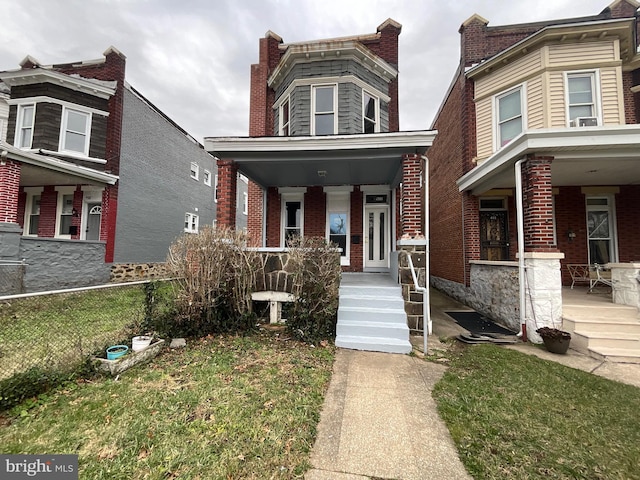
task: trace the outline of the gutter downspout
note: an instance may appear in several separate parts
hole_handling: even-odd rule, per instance
[[[425,290],[423,298],[423,318],[428,327],[428,334],[432,334],[432,322],[430,314],[430,230],[430,224],[429,179],[429,160],[427,156],[423,155],[421,157],[425,162],[423,178],[425,194],[425,210],[424,233],[426,241],[425,252]],[[426,353],[426,343],[425,345],[425,355]]]
[[[521,338],[523,342],[527,342],[526,323],[526,317],[525,278],[526,272],[525,268],[524,247],[524,226],[523,203],[522,170],[522,163],[526,162],[526,157],[515,162],[516,209],[517,211],[517,231],[518,253],[519,289],[519,304],[520,330],[517,336]]]
[[[267,230],[266,232],[267,226],[267,188],[262,188],[263,201],[262,206],[262,246],[267,248]]]

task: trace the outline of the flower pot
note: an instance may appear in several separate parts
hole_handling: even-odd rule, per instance
[[[541,336],[545,346],[549,352],[559,354],[566,354],[570,344],[571,336],[569,333],[555,328],[544,327],[535,331]]]
[[[106,351],[107,359],[110,360],[114,360],[120,357],[121,357],[127,353],[129,349],[128,346],[124,345],[116,345],[114,346],[108,347]]]
[[[135,352],[142,350],[146,348],[151,344],[152,338],[151,336],[136,336],[132,338],[132,350]]]

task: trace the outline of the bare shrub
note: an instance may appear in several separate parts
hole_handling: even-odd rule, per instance
[[[185,334],[194,335],[204,335],[209,333],[247,329],[253,324],[252,304],[251,295],[255,279],[255,274],[259,261],[257,251],[246,249],[248,237],[244,232],[221,227],[217,228],[206,227],[197,234],[184,234],[171,245],[167,260],[167,268],[176,279],[175,326]]]
[[[289,329],[296,337],[309,341],[316,341],[335,337],[336,329],[339,287],[341,272],[339,254],[335,244],[330,244],[322,237],[298,237],[291,240],[289,254],[293,269],[293,293],[297,299],[293,304],[290,317],[287,321]]]

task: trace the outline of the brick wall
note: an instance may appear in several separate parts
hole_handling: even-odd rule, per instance
[[[250,241],[254,246],[262,246],[263,237],[262,234],[263,211],[264,207],[263,202],[263,189],[257,184],[251,180],[249,180],[248,187],[248,205],[247,230]]]
[[[45,186],[41,195],[40,214],[38,230],[38,237],[48,237],[50,238],[55,236],[55,228],[57,204],[57,197],[58,193],[54,190],[54,186]]]
[[[551,164],[554,157],[530,156],[523,165],[522,171],[524,212],[523,210],[524,223],[525,251],[552,252],[558,251],[553,236],[553,201],[551,177]]]
[[[363,250],[364,246],[363,229],[363,194],[360,187],[356,186],[350,196],[350,231],[352,236],[359,236],[360,242],[358,243],[351,242],[350,263],[349,267],[345,268],[343,270],[358,272],[362,271],[363,267]]]
[[[419,155],[414,154],[403,155],[402,167],[403,171],[402,202],[402,232],[401,236],[408,235],[412,238],[423,233],[421,222],[421,201],[420,197],[421,189],[420,181],[421,159]]]
[[[18,223],[18,211],[19,189],[21,169],[21,163],[10,160],[4,160],[0,165],[0,222],[7,223]]]
[[[627,124],[635,124],[639,122],[636,114],[638,107],[636,104],[636,95],[630,90],[634,85],[634,72],[623,72],[622,76],[624,104],[625,122]]]
[[[218,202],[216,214],[217,224],[219,227],[225,226],[234,229],[236,220],[236,200],[237,178],[237,166],[233,160],[223,159],[217,159],[218,173]]]
[[[267,247],[280,247],[281,209],[281,197],[276,187],[270,187],[267,192],[267,223],[266,227],[267,233]]]
[[[616,209],[619,257],[620,262],[640,262],[640,215],[638,212],[638,205],[640,205],[640,186],[635,185],[633,186],[620,186],[620,192],[616,197]]]
[[[309,237],[326,237],[326,195],[323,191],[322,187],[318,186],[308,188],[304,196],[304,236]]]

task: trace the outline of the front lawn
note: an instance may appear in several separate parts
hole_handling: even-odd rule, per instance
[[[152,363],[126,372],[117,380],[103,378],[71,385],[48,395],[38,406],[28,409],[24,404],[13,409],[4,426],[0,427],[0,444],[4,454],[78,453],[81,479],[165,479],[298,478],[310,467],[309,459],[324,394],[330,378],[334,352],[332,348],[313,347],[264,332],[250,336],[210,337],[188,345],[184,350],[166,351]]]
[[[640,479],[640,414],[640,389],[514,351],[490,345],[478,345],[462,349],[434,391],[440,414],[447,424],[459,451],[461,459],[472,476],[477,479],[587,479],[591,480]]]

